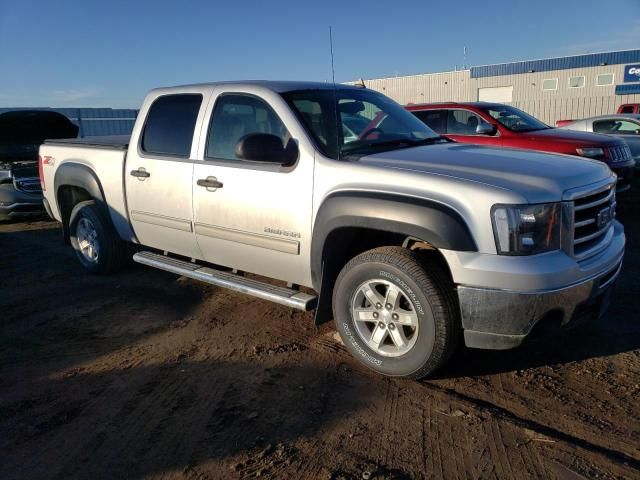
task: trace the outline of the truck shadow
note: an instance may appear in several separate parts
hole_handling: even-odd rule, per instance
[[[446,366],[434,375],[432,379],[445,379],[480,376],[565,364],[600,357],[604,357],[640,349],[640,332],[639,328],[629,329],[617,324],[610,314],[595,325],[584,325],[556,335],[532,340],[513,350],[500,351],[480,350],[462,348]],[[636,320],[640,315],[636,312]]]
[[[185,361],[36,381],[20,400],[3,404],[0,410],[0,432],[6,456],[0,467],[1,478],[144,478],[155,474],[196,473],[208,478],[224,478],[219,461],[214,468],[206,465],[207,461],[232,459],[233,464],[223,467],[232,476],[252,476],[259,470],[273,474],[297,461],[295,451],[291,444],[301,437],[312,437],[318,430],[343,421],[375,399],[377,394],[359,395],[353,393],[367,389],[367,378],[346,377],[327,365],[307,365],[300,363],[266,368],[263,364],[210,358],[208,362]]]
[[[0,352],[0,364],[20,365],[23,361],[27,368],[37,367],[43,376],[81,361],[87,361],[139,342],[148,337],[189,319],[202,305],[207,292],[198,283],[182,281],[174,275],[155,271],[133,264],[127,271],[107,276],[92,275],[85,272],[77,261],[71,248],[63,244],[60,233],[53,222],[23,223],[17,231],[5,225],[0,234]],[[3,387],[20,381],[20,372],[3,368]],[[64,346],[64,354],[59,354]]]

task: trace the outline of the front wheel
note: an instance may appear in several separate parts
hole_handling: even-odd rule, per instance
[[[77,259],[85,269],[93,273],[109,273],[114,272],[121,268],[126,258],[126,246],[118,236],[108,218],[100,212],[93,201],[85,201],[77,204],[72,210],[69,223],[71,244],[75,251]]]
[[[341,271],[334,286],[333,305],[336,327],[346,347],[358,360],[379,373],[391,376],[414,378],[420,378],[428,375],[444,364],[451,356],[457,345],[460,332],[459,314],[452,284],[440,266],[434,262],[425,269],[421,264],[417,254],[400,247],[382,247],[360,254],[349,262]]]

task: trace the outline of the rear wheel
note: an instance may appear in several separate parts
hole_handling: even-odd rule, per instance
[[[459,316],[452,283],[439,265],[434,263],[424,267],[415,253],[399,247],[383,247],[366,252],[352,259],[341,271],[334,287],[333,304],[336,327],[347,349],[360,361],[369,367],[385,375],[413,378],[421,378],[433,372],[448,360],[456,348],[460,332]]]
[[[85,201],[77,204],[73,209],[70,216],[70,240],[79,261],[84,268],[93,273],[111,273],[121,268],[126,258],[126,246],[118,236],[108,218],[100,212],[93,201]]]

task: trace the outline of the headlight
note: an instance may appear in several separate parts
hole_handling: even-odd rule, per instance
[[[604,158],[604,152],[603,148],[598,148],[584,147],[582,148],[577,148],[576,151],[578,155],[590,158]]]
[[[527,205],[495,205],[492,210],[492,219],[497,250],[500,255],[524,255],[535,254],[560,249],[560,203],[550,203],[549,204]]]

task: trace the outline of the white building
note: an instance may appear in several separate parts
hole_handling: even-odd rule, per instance
[[[366,87],[382,92],[402,104],[453,101],[492,101],[510,104],[524,110],[551,125],[561,119],[574,119],[615,112],[619,105],[625,103],[640,103],[640,50],[619,51],[479,66],[465,70],[457,71],[365,80]]]

